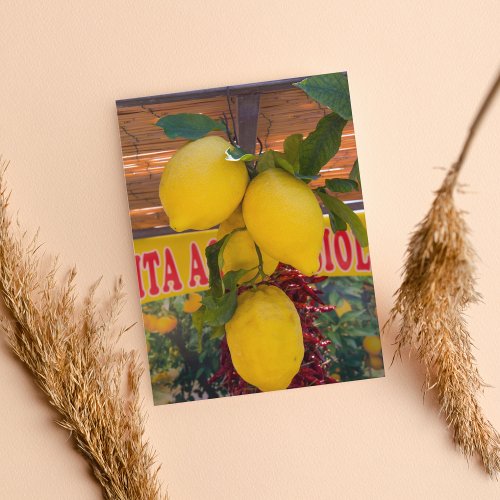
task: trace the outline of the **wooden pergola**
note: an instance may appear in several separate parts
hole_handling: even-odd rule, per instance
[[[186,141],[178,139],[171,141],[155,123],[159,118],[167,114],[186,113],[202,113],[218,120],[224,113],[229,118],[232,112],[236,125],[240,146],[247,152],[259,151],[258,137],[265,149],[282,150],[285,138],[292,133],[302,133],[305,137],[315,128],[317,123],[328,111],[292,84],[304,78],[284,80],[250,85],[245,85],[117,101],[118,116],[122,146],[123,165],[126,181],[134,239],[144,237],[171,233],[168,218],[162,208],[158,193],[159,182],[165,165],[171,157]],[[322,168],[321,178],[314,182],[322,185],[327,178],[347,178],[357,155],[353,124],[350,120],[344,129],[340,148],[336,156]],[[362,195],[359,191],[341,195],[342,199],[350,204],[353,209],[363,209]]]

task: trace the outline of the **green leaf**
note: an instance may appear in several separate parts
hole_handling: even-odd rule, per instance
[[[303,90],[313,99],[334,111],[346,120],[352,120],[352,113],[348,83],[347,75],[340,73],[334,73],[310,77],[303,80],[295,85]]]
[[[212,340],[214,339],[221,338],[225,333],[225,329],[223,325],[221,325],[213,328],[209,338]]]
[[[342,339],[339,331],[333,331],[331,335],[331,339],[333,343],[337,345],[341,345],[342,343]]]
[[[285,139],[284,144],[284,152],[285,156],[288,161],[292,166],[294,171],[298,171],[299,167],[299,153],[301,144],[303,140],[303,134],[292,134]]]
[[[205,307],[203,306],[191,315],[192,323],[195,329],[196,329],[198,342],[197,347],[198,352],[201,353],[202,351],[202,341],[203,331],[204,317]]]
[[[330,191],[341,193],[345,193],[358,190],[358,185],[356,181],[351,179],[346,179],[337,178],[331,179],[326,180],[326,186]]]
[[[338,231],[343,231],[347,230],[347,225],[345,221],[333,213],[329,212],[329,215],[331,227],[334,233]]]
[[[205,254],[206,254],[207,264],[209,271],[209,286],[212,292],[216,296],[222,295],[223,291],[223,285],[219,265],[219,254],[223,246],[229,235],[225,235],[222,239],[215,243],[206,247]]]
[[[193,313],[192,314],[191,316],[192,320],[192,324],[200,336],[201,336],[204,319],[203,320],[205,309],[204,305],[202,307]]]
[[[349,175],[349,179],[356,181],[360,189],[361,187],[361,183],[358,158],[355,162],[354,164]]]
[[[293,166],[283,157],[277,154],[275,154],[275,161],[277,165],[278,166],[284,170],[292,175],[295,175],[295,170]]]
[[[205,323],[214,327],[223,325],[229,321],[233,315],[237,304],[237,290],[234,289],[217,298],[210,295],[204,297],[203,303],[206,307],[204,318]]]
[[[318,191],[318,195],[323,202],[325,206],[330,212],[344,221],[349,225],[354,235],[362,247],[368,246],[368,239],[366,229],[359,218],[353,210],[340,200],[327,194],[326,192]]]
[[[217,121],[203,114],[181,113],[179,114],[167,115],[159,119],[156,123],[157,126],[163,129],[165,134],[172,139],[181,137],[191,140],[195,140],[204,136],[208,133],[215,130],[225,130],[224,124],[218,120]]]
[[[240,148],[232,146],[225,151],[227,161],[244,161],[242,162],[253,161],[259,158],[257,156],[246,152]]]
[[[225,288],[231,290],[237,288],[238,282],[249,270],[247,269],[242,269],[235,271],[230,271],[224,274],[223,281]]]
[[[274,168],[276,166],[275,161],[274,150],[267,150],[259,159],[257,165],[257,171],[260,173],[270,168]]]
[[[221,276],[221,271],[223,267],[224,260],[223,259],[223,255],[225,247],[229,241],[230,237],[237,232],[244,230],[243,228],[237,228],[215,243],[206,247],[205,253],[207,261],[207,265],[209,270],[209,287],[214,297],[219,297],[223,295],[224,291],[223,280]]]
[[[301,144],[299,155],[300,168],[299,173],[305,175],[317,175],[321,169],[337,152],[340,147],[342,132],[347,121],[335,113],[330,113],[324,117],[319,121],[315,130],[308,135],[308,136]]]
[[[345,323],[354,322],[360,318],[365,314],[365,313],[364,309],[360,311],[349,311],[343,314],[341,318],[341,323]],[[347,334],[350,335],[350,332]]]
[[[303,181],[307,184],[313,180],[319,179],[321,177],[318,175],[304,175],[296,173],[295,176],[298,179]]]

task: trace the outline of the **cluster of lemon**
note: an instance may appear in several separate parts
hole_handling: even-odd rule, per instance
[[[170,221],[170,225],[175,231],[204,230],[219,225],[218,239],[230,234],[223,251],[223,272],[247,270],[238,283],[258,282],[259,263],[265,275],[272,274],[279,262],[291,265],[306,275],[314,274],[318,268],[324,230],[322,211],[316,198],[309,186],[280,168],[270,168],[259,173],[250,181],[245,162],[226,160],[226,152],[231,145],[221,137],[208,136],[189,143],[177,151],[164,170],[159,189],[160,199]],[[225,327],[229,347],[233,363],[240,376],[249,383],[264,391],[286,388],[300,368],[304,353],[304,349],[300,319],[293,303],[282,290],[274,286],[262,285],[250,289],[239,295],[236,311]]]
[[[162,335],[170,333],[176,329],[178,322],[177,317],[170,313],[158,316],[153,314],[143,314],[143,321],[145,329],[150,332]],[[202,305],[202,295],[195,293],[189,294],[183,305],[183,311],[186,313],[195,313]]]

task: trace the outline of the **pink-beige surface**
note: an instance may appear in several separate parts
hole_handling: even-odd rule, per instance
[[[469,122],[500,63],[500,5],[497,1],[388,2],[256,2],[85,2],[80,4],[55,1],[43,4],[3,1],[0,37],[0,153],[13,162],[7,177],[13,192],[12,207],[28,230],[40,228],[46,254],[60,254],[63,265],[77,264],[82,293],[102,273],[108,287],[120,273],[125,277],[129,299],[121,320],[126,324],[140,321],[130,228],[114,103],[116,99],[347,70],[350,86],[380,323],[385,323],[396,287],[409,232],[424,215],[444,174],[440,168],[454,161]],[[147,372],[142,381],[144,405],[148,412],[147,435],[156,448],[162,467],[160,475],[173,500],[192,499],[468,498],[500,498],[500,483],[489,480],[475,462],[469,463],[456,452],[431,396],[423,406],[420,391],[422,379],[418,363],[405,361],[387,369],[386,378],[293,391],[154,408]],[[71,449],[70,435],[52,423],[56,418],[2,340],[0,344],[0,499],[92,499],[101,497],[84,460]],[[500,429],[500,331],[498,325],[500,268],[498,207],[500,202],[500,102],[497,98],[475,142],[462,176],[467,192],[456,197],[465,210],[478,256],[478,286],[485,300],[470,310],[469,321],[481,374],[491,386],[482,400],[486,413]],[[123,344],[138,350],[144,363],[148,362],[141,324],[129,331]],[[392,357],[394,329],[382,339],[387,367]]]

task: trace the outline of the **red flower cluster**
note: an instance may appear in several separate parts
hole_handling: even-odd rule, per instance
[[[305,352],[301,368],[290,384],[289,388],[293,388],[327,384],[337,382],[328,373],[328,366],[327,347],[331,341],[325,338],[315,323],[320,313],[331,311],[335,306],[325,305],[319,296],[321,292],[314,287],[315,283],[323,281],[326,277],[306,276],[290,266],[280,264],[275,273],[265,282],[281,288],[293,302],[299,314],[302,327]],[[228,391],[230,395],[239,395],[260,392],[257,388],[245,382],[237,373],[233,365],[225,336],[220,343],[220,366],[216,373],[210,378],[209,383],[218,384]]]

